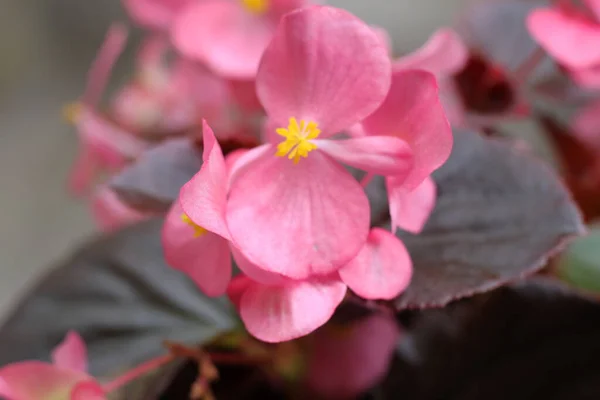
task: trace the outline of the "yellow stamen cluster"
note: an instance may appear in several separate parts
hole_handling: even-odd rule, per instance
[[[194,238],[198,238],[207,233],[207,230],[200,226],[194,223],[186,214],[182,214],[181,216],[181,220],[188,225],[194,229]]]
[[[267,12],[269,8],[269,4],[270,0],[241,0],[245,8],[252,13],[257,14],[263,14]]]
[[[299,162],[301,157],[307,158],[309,151],[317,149],[317,145],[309,141],[317,138],[321,132],[315,122],[306,123],[306,121],[301,120],[299,124],[296,118],[290,118],[288,128],[280,128],[276,130],[277,134],[287,139],[278,145],[276,155],[282,157],[287,155],[290,160],[293,160],[296,165]]]

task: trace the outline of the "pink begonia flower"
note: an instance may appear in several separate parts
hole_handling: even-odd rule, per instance
[[[204,124],[204,163],[199,173],[182,188],[179,202],[174,204],[167,217],[162,234],[162,240],[167,262],[173,267],[187,274],[207,295],[216,296],[223,294],[228,287],[233,300],[238,306],[242,318],[249,332],[263,341],[274,342],[289,340],[308,334],[327,322],[344,297],[347,288],[336,275],[296,281],[265,271],[249,262],[232,243],[224,214],[230,172],[228,167],[234,160],[226,162],[210,127]],[[239,267],[248,277],[239,277],[230,284],[232,271],[231,260],[232,252]],[[235,158],[244,157],[243,151],[230,155]]]
[[[220,75],[240,79],[251,79],[255,77],[261,56],[269,43],[281,17],[288,12],[305,5],[308,0],[206,0],[190,4],[175,20],[172,30],[173,43],[183,55],[203,62]]]
[[[113,66],[125,46],[127,31],[120,25],[115,25],[110,28],[105,41],[88,75],[87,87],[80,103],[67,109],[67,118],[75,124],[79,138],[79,152],[70,174],[69,186],[75,193],[80,194],[88,190],[97,175],[104,170],[118,170],[130,159],[134,158],[146,149],[146,144],[130,132],[120,128],[99,113],[96,108]]]
[[[439,98],[438,89],[435,78],[430,72],[413,70],[396,69],[393,74],[391,87],[387,98],[380,108],[363,121],[363,129],[369,135],[388,135],[400,138],[410,145],[414,159],[414,164],[408,176],[389,176],[386,179],[393,233],[398,227],[417,233],[422,229],[435,204],[436,189],[433,181],[428,178],[430,174],[446,162],[451,152],[453,142],[452,131]]]
[[[10,364],[0,369],[0,395],[9,400],[102,400],[107,399],[102,386],[86,373],[87,365],[87,354],[85,345],[79,335],[74,332],[69,332],[62,343],[55,348],[52,355],[53,364],[36,361],[24,361]]]
[[[600,2],[596,0],[583,0],[588,10],[580,10],[563,2],[552,7],[538,9],[530,13],[527,20],[528,29],[535,40],[554,58],[567,69],[575,81],[581,86],[595,89],[600,87],[600,42]]]
[[[349,326],[342,327],[326,326],[316,333],[307,369],[307,383],[316,393],[328,399],[342,399],[355,398],[375,385],[386,376],[396,347],[401,335],[400,329],[392,317],[381,315],[373,315],[360,320]]]
[[[467,46],[456,32],[449,28],[441,28],[435,32],[423,46],[415,51],[394,61],[393,67],[394,71],[414,69],[422,69],[431,72],[436,76],[440,90],[440,97],[448,118],[452,125],[459,126],[464,124],[466,111],[456,87],[453,77],[465,67],[468,61],[469,53]]]
[[[92,214],[97,226],[104,232],[110,232],[118,230],[126,226],[151,218],[153,214],[141,212],[130,207],[122,201],[113,190],[106,186],[101,186],[95,192],[91,200],[91,208]]]
[[[138,54],[137,71],[136,78],[122,88],[112,102],[112,110],[115,118],[120,125],[144,137],[160,135],[180,134],[185,130],[198,127],[202,119],[206,119],[213,124],[218,124],[224,115],[225,109],[231,101],[228,84],[225,80],[217,77],[203,66],[180,57],[168,63],[167,56],[172,49],[166,38],[159,36],[152,36],[144,42]]]
[[[336,271],[354,257],[365,243],[369,230],[369,204],[362,187],[338,161],[375,174],[398,176],[408,173],[412,167],[412,155],[408,144],[399,138],[390,136],[365,137],[343,140],[330,140],[331,136],[352,126],[376,110],[384,100],[390,86],[391,64],[386,48],[373,30],[348,12],[328,7],[314,6],[289,13],[284,17],[263,57],[256,81],[258,96],[280,139],[279,145],[268,143],[250,151],[238,161],[237,173],[232,178],[227,204],[226,217],[232,240],[248,259],[265,270],[294,279],[305,279],[314,275],[327,275]],[[195,200],[191,197],[187,201],[191,206]]]
[[[344,283],[358,295],[366,299],[381,300],[390,300],[398,296],[408,287],[412,274],[412,262],[408,251],[402,242],[393,233],[379,228],[373,228],[370,233],[366,243],[356,257],[338,271]]]
[[[133,21],[145,28],[161,31],[167,31],[175,18],[185,6],[195,0],[123,0],[123,4]]]

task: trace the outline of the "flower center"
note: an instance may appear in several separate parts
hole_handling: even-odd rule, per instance
[[[250,12],[256,14],[263,14],[267,12],[269,7],[269,4],[270,0],[241,0],[244,7]]]
[[[194,223],[186,214],[182,214],[181,216],[181,220],[188,225],[194,229],[194,238],[198,238],[202,236],[208,232],[207,230],[200,226]]]
[[[295,117],[289,119],[289,126],[287,128],[280,128],[276,130],[277,134],[286,138],[285,140],[278,145],[276,156],[282,157],[287,155],[289,159],[294,161],[295,165],[299,162],[301,157],[307,158],[309,151],[317,149],[317,145],[309,141],[317,138],[321,132],[318,128],[317,123],[311,121],[307,123],[302,119],[299,124]]]

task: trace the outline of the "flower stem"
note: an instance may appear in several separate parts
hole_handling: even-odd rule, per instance
[[[375,176],[375,174],[371,173],[367,173],[362,179],[360,182],[361,186],[364,188],[366,188],[371,182]]]
[[[130,370],[119,376],[110,382],[104,385],[104,390],[108,393],[112,392],[126,385],[132,381],[174,360],[175,356],[171,354],[167,354],[150,360]]]
[[[515,71],[513,77],[516,84],[520,86],[525,84],[529,78],[536,69],[541,62],[545,59],[546,53],[543,48],[538,46],[531,54]]]

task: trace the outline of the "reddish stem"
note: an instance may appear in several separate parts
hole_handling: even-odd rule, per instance
[[[168,354],[148,361],[128,371],[116,378],[112,381],[104,385],[104,390],[108,393],[112,392],[126,385],[132,381],[174,360],[175,356],[171,354]]]
[[[525,84],[531,75],[536,69],[540,63],[544,60],[546,56],[546,52],[541,47],[537,47],[531,54],[515,71],[513,75],[514,81],[518,87]]]

